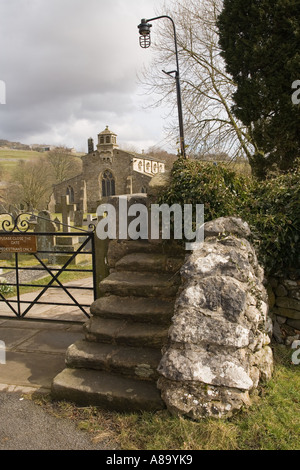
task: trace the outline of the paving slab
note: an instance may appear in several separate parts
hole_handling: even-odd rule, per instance
[[[27,392],[29,388],[36,391],[40,390],[41,392],[50,391],[52,379],[65,368],[65,356],[68,346],[84,337],[83,330],[83,324],[51,321],[47,322],[42,322],[25,319],[13,319],[0,322],[0,340],[5,342],[5,363],[0,365],[0,390],[7,390],[14,391],[14,388]]]
[[[53,288],[48,288],[39,299],[40,302],[47,302],[69,304],[73,305],[56,305],[40,304],[32,305],[25,318],[51,320],[74,321],[84,321],[88,318],[81,309],[77,306],[73,302],[69,295],[61,289]],[[80,305],[90,306],[93,301],[93,291],[82,289],[72,289],[72,287],[78,287],[91,288],[93,284],[93,279],[89,277],[85,279],[71,281],[63,284],[68,290],[69,294],[73,296]],[[0,301],[0,316],[17,318],[12,308],[17,309],[17,303],[12,301],[17,301],[17,296],[6,299],[10,303],[11,307],[4,301]],[[22,302],[21,307],[21,314],[25,311],[37,297],[41,289],[28,293],[22,294],[21,297]],[[83,307],[88,314],[90,313],[89,307]]]

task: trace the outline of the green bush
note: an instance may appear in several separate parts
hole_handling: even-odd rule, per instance
[[[13,287],[11,285],[7,284],[7,280],[4,278],[0,277],[0,293],[4,295],[5,294],[9,294],[13,292]]]
[[[234,216],[239,217],[248,222],[252,231],[252,241],[256,247],[259,259],[268,274],[279,272],[288,269],[299,269],[300,259],[300,165],[294,170],[286,174],[274,175],[262,182],[246,176],[236,174],[225,166],[205,163],[197,161],[178,159],[175,163],[172,170],[172,181],[168,188],[163,191],[158,202],[171,205],[175,203],[184,204],[204,204],[205,212],[205,221],[212,220],[219,217]]]

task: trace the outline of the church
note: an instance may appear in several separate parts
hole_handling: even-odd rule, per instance
[[[90,213],[94,213],[99,205],[104,202],[107,197],[114,195],[119,195],[141,193],[146,193],[151,179],[156,174],[165,172],[165,162],[142,154],[142,155],[120,150],[117,144],[117,135],[113,132],[107,126],[106,129],[98,134],[98,142],[95,149],[93,138],[88,138],[88,153],[82,157],[82,173],[70,179],[54,185],[50,204],[59,213],[59,207],[62,196],[69,195],[69,203],[75,203],[78,210]]]

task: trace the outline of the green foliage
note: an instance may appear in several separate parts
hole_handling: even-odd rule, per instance
[[[0,292],[2,295],[7,294],[11,294],[13,291],[13,287],[7,284],[7,282],[4,278],[0,278],[0,283],[1,281],[0,288]]]
[[[267,271],[274,273],[284,271],[288,269],[299,269],[300,261],[300,164],[296,169],[284,174],[271,176],[263,182],[254,181],[249,195],[249,200],[241,209],[240,213],[243,218],[248,221],[252,230],[260,258]]]
[[[250,163],[256,175],[262,177],[266,175],[266,169],[275,164],[282,170],[290,169],[300,154],[300,107],[292,103],[292,83],[300,78],[299,46],[300,42],[300,2],[293,0],[253,0],[249,3],[242,0],[224,0],[223,9],[218,19],[219,41],[226,64],[226,70],[232,77],[238,88],[233,96],[234,103],[233,112],[247,128],[256,148]]]
[[[219,217],[234,216],[239,217],[249,223],[253,236],[252,241],[256,247],[259,259],[268,274],[292,268],[299,269],[300,261],[300,164],[293,170],[284,174],[271,175],[264,181],[259,181],[253,178],[237,174],[222,165],[214,165],[197,161],[178,159],[173,166],[172,175],[172,181],[168,188],[160,195],[159,203],[176,204],[204,204],[205,212],[205,222]]]
[[[171,205],[174,203],[185,204],[204,204],[205,214],[205,221],[211,220],[225,215],[235,215],[237,198],[243,199],[245,196],[245,186],[248,182],[247,177],[239,176],[233,171],[222,165],[216,165],[199,161],[178,159],[173,166],[172,175],[172,183],[162,194],[159,202]]]

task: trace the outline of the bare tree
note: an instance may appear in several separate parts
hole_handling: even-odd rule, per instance
[[[184,120],[186,140],[189,144],[189,154],[198,153],[219,153],[226,152],[232,158],[243,156],[250,157],[253,145],[245,127],[235,117],[231,111],[232,95],[235,89],[235,84],[225,70],[225,65],[220,53],[218,32],[216,22],[222,7],[222,0],[174,0],[158,14],[165,14],[172,17],[176,25],[181,81]],[[156,50],[152,64],[144,70],[140,80],[146,87],[147,91],[155,96],[152,106],[157,106],[167,99],[172,104],[175,114],[176,104],[175,81],[161,72],[168,67],[174,68],[174,39],[172,25],[168,20],[158,20],[153,27],[151,33]],[[174,129],[177,125],[175,120],[171,125],[171,134],[174,139]]]
[[[72,155],[69,150],[65,147],[58,147],[50,151],[47,155],[47,159],[52,169],[54,175],[54,179],[55,183],[59,183],[71,178],[81,173],[82,167],[82,163],[81,159]]]
[[[52,190],[53,179],[52,175],[51,168],[45,158],[39,158],[37,159],[28,161],[20,160],[13,172],[11,179],[10,190],[5,199],[8,204],[12,204],[17,207],[24,206],[26,210],[46,209]]]

